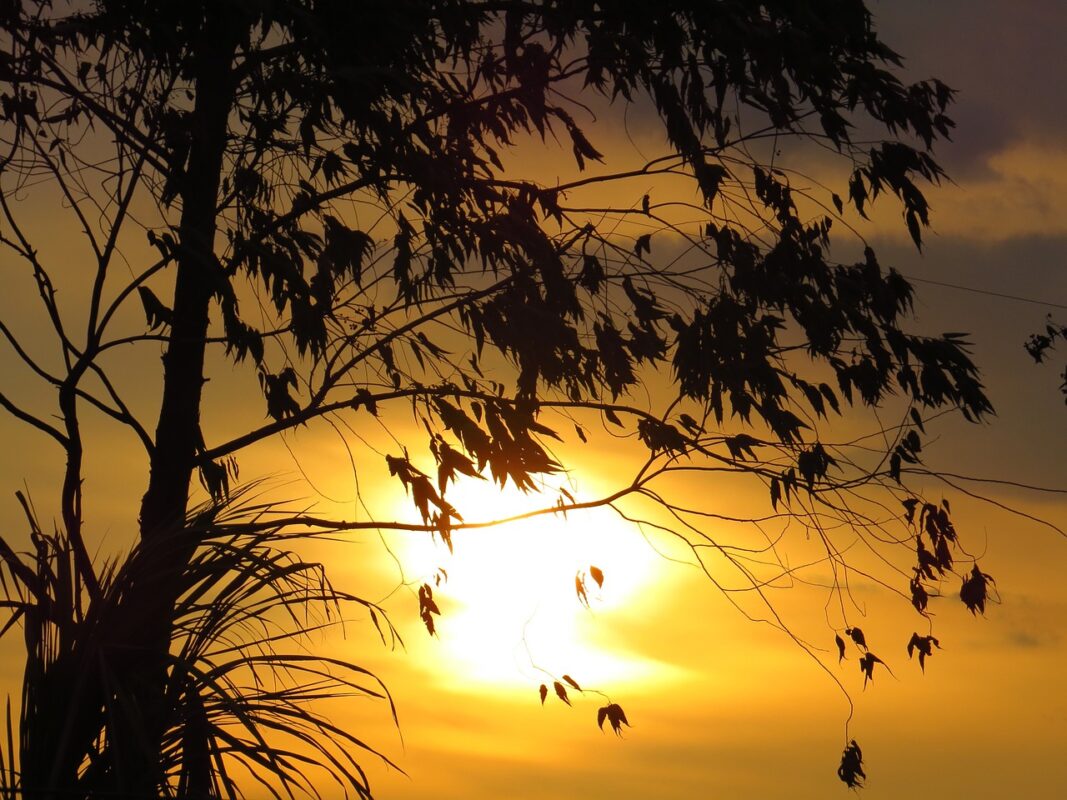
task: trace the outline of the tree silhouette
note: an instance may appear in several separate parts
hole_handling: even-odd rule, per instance
[[[1042,363],[1050,350],[1054,349],[1057,340],[1067,338],[1067,327],[1060,324],[1054,320],[1051,314],[1047,317],[1043,332],[1032,334],[1024,344],[1026,350],[1036,363]],[[1063,381],[1059,387],[1064,396],[1067,403],[1067,368],[1061,375]]]
[[[310,764],[361,797],[370,793],[355,753],[370,746],[314,710],[314,698],[345,690],[386,697],[384,687],[357,665],[307,654],[295,640],[342,605],[363,605],[386,638],[393,634],[382,609],[334,586],[290,549],[292,540],[356,530],[403,529],[451,538],[469,524],[446,497],[456,476],[481,476],[531,492],[564,468],[549,440],[582,440],[599,421],[644,447],[631,479],[607,497],[576,499],[566,490],[537,513],[558,513],[642,497],[666,512],[660,521],[697,554],[711,544],[783,627],[740,543],[717,540],[705,524],[715,511],[667,491],[672,475],[735,472],[766,490],[770,516],[792,519],[820,542],[838,594],[847,583],[846,538],[860,536],[912,572],[906,593],[921,616],[947,576],[959,574],[968,607],[983,609],[988,578],[961,547],[947,510],[904,487],[919,462],[926,421],[946,409],[977,421],[991,410],[961,334],[930,338],[905,331],[913,289],[867,247],[857,264],[829,260],[830,225],[891,194],[917,247],[929,214],[921,185],[943,177],[930,149],[950,132],[951,89],[935,80],[906,85],[894,73],[901,59],[878,38],[861,0],[796,3],[531,3],[485,0],[106,0],[69,4],[41,0],[0,4],[0,239],[32,277],[38,311],[30,328],[0,320],[7,351],[52,395],[48,412],[5,385],[0,406],[59,445],[65,462],[56,532],[45,533],[28,498],[20,495],[31,530],[29,551],[0,539],[10,621],[26,633],[27,665],[17,738],[2,771],[4,796],[237,796],[236,764],[279,794],[317,791]],[[339,521],[258,500],[238,478],[237,456],[253,444],[322,419],[354,431],[397,406],[411,411],[427,432],[372,464],[404,484],[418,518]],[[85,432],[85,413],[102,414],[142,446],[147,470],[136,546],[118,561],[95,564],[85,543],[82,503],[85,449],[111,446]],[[630,106],[660,121],[665,151],[639,165],[611,172],[590,107]],[[228,362],[258,377],[267,422],[223,431],[205,424],[204,382]],[[22,200],[53,191],[84,247],[78,264],[61,264],[35,236]],[[876,449],[830,438],[833,418],[878,407],[894,397],[903,414]],[[550,148],[562,141],[580,175],[551,184],[512,164],[516,148]],[[788,167],[786,145],[823,155],[845,170],[836,191]],[[124,374],[117,353],[161,351],[158,376]],[[858,628],[841,619],[867,679],[877,662]],[[128,398],[159,382],[155,429]],[[853,740],[838,775],[852,787],[865,775]],[[76,309],[59,292],[74,271],[90,278]],[[418,610],[431,634],[438,611],[427,583]],[[597,715],[618,734],[627,717],[611,701]],[[191,509],[197,475],[209,498]],[[259,672],[273,672],[283,689],[266,689]]]

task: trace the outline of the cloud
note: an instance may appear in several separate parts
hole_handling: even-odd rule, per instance
[[[1067,146],[1020,139],[985,157],[980,170],[972,170],[966,175],[952,175],[953,180],[938,187],[925,187],[925,193],[931,207],[932,231],[924,236],[928,241],[933,235],[988,244],[1028,238],[1052,238],[1067,235]],[[907,240],[908,234],[902,218],[901,204],[891,196],[878,199],[870,212],[879,236]],[[866,236],[870,235],[869,229],[859,224],[858,229]],[[849,216],[849,222],[856,222],[854,213]]]
[[[1067,28],[1067,5],[1057,0],[1031,0],[1008,4],[995,0],[883,0],[872,5],[876,27],[886,42],[904,56],[907,77],[914,80],[936,76],[958,91],[957,102],[951,112],[958,125],[954,144],[941,153],[950,171],[962,177],[981,170],[989,158],[1019,138],[1046,143],[1058,140],[1067,121],[1067,83],[1050,78],[1061,74],[1061,32]]]

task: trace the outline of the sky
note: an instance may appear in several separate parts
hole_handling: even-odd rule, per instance
[[[539,704],[523,645],[486,614],[478,625],[495,644],[451,643],[447,606],[439,640],[416,642],[403,660],[404,679],[424,688],[402,698],[403,763],[409,777],[381,772],[382,795],[403,799],[489,797],[826,798],[848,791],[835,777],[848,707],[838,688],[811,659],[778,631],[745,621],[693,569],[661,561],[651,578],[633,575],[633,596],[614,607],[582,609],[569,597],[581,641],[599,651],[596,661],[579,652],[572,674],[592,671],[634,723],[621,740],[594,728],[599,698]],[[914,252],[894,211],[862,231],[874,242],[883,264],[893,264],[917,283],[917,326],[930,332],[968,331],[999,416],[987,425],[945,425],[927,461],[951,471],[1067,489],[1067,409],[1058,390],[1063,359],[1036,367],[1021,348],[1028,335],[1067,306],[1067,148],[1062,135],[1067,98],[1059,64],[1059,36],[1067,27],[1067,6],[1056,2],[928,2],[909,0],[870,5],[886,41],[904,56],[908,76],[940,78],[958,91],[953,141],[936,149],[953,180],[930,194],[934,223],[922,255]],[[960,528],[980,544],[983,568],[996,578],[1001,601],[978,618],[946,602],[934,628],[942,643],[922,673],[901,647],[882,654],[894,675],[879,674],[866,690],[853,660],[837,672],[856,704],[847,732],[862,744],[869,778],[862,794],[870,800],[901,797],[1058,798],[1067,782],[1067,696],[1060,681],[1067,648],[1067,543],[1060,534],[945,488]],[[1065,527],[1067,503],[1063,495],[1026,493],[1006,487],[981,487],[985,495]],[[871,591],[870,625],[897,618],[898,609],[881,608]],[[454,625],[465,628],[477,610],[465,606]],[[504,679],[509,649],[519,678]],[[498,686],[487,688],[491,664],[499,664]]]
[[[333,714],[403,767],[404,774],[368,759],[372,787],[385,800],[512,798],[823,798],[847,791],[834,775],[843,745],[853,737],[864,747],[868,800],[918,795],[934,798],[1058,798],[1067,782],[1067,696],[1060,682],[1067,644],[1067,540],[1040,519],[1067,529],[1067,408],[1058,389],[1067,346],[1038,367],[1021,347],[1049,313],[1067,320],[1067,146],[1062,135],[1067,98],[1057,54],[1067,14],[1063,3],[899,0],[870,4],[885,40],[905,57],[910,78],[938,77],[959,91],[954,139],[936,149],[953,180],[930,193],[934,224],[920,255],[911,245],[902,221],[890,209],[861,230],[885,263],[894,265],[917,284],[916,330],[967,331],[998,415],[980,426],[944,419],[924,452],[933,469],[1053,489],[1047,493],[996,483],[928,484],[930,496],[950,498],[957,525],[996,582],[998,601],[977,617],[955,602],[937,603],[935,632],[941,643],[922,671],[907,654],[899,632],[919,623],[909,605],[862,581],[852,587],[857,616],[887,666],[866,688],[854,655],[838,665],[820,589],[798,585],[772,594],[810,645],[806,649],[774,627],[747,620],[669,540],[602,511],[456,536],[455,553],[424,537],[383,536],[318,546],[337,583],[383,603],[398,626],[404,646],[384,647],[364,617],[320,642],[382,675],[398,707],[399,728],[381,705],[354,699],[336,703]],[[356,503],[345,448],[333,433],[308,429],[286,441],[264,444],[249,455],[245,470],[309,494],[320,511],[345,515]],[[91,509],[100,553],[118,553],[129,543],[130,508],[143,491],[140,455],[116,445],[95,466]],[[57,455],[7,418],[0,421],[9,456],[0,463],[0,523],[11,530],[20,520],[11,493],[25,482],[46,503]],[[591,425],[589,447],[567,450],[573,491],[588,497],[606,491],[634,456],[632,448]],[[532,501],[515,492],[498,495],[471,481],[457,487],[457,505],[489,518],[513,513]],[[608,156],[654,146],[654,135],[639,115],[602,134]],[[448,577],[434,590],[442,612],[432,638],[417,617],[414,590],[444,569]],[[724,510],[766,501],[726,481],[688,490]],[[211,423],[221,428],[248,418],[249,409],[224,403],[236,379],[220,374],[206,391],[223,401]],[[395,486],[371,477],[360,489],[389,515],[412,513]],[[619,737],[596,727],[597,709],[610,701],[623,706],[630,724]],[[410,429],[361,429],[370,449],[387,450]],[[568,691],[569,706],[554,697],[550,682],[565,673],[587,691]],[[0,298],[2,319],[19,319],[15,290]],[[20,670],[14,654],[5,651],[0,673],[12,682]],[[587,605],[574,592],[575,574],[586,575]],[[65,295],[76,303],[80,277],[71,274]],[[151,393],[136,397],[151,419]],[[594,586],[592,566],[604,571],[603,586]],[[537,688],[547,681],[550,695],[542,705]],[[805,543],[798,540],[794,558],[804,559]]]

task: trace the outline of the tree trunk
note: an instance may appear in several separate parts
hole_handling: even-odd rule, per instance
[[[191,119],[192,139],[189,160],[180,195],[183,204],[179,232],[180,245],[174,297],[173,322],[167,350],[163,357],[164,377],[162,401],[151,462],[149,484],[141,505],[140,526],[142,540],[147,544],[183,525],[190,482],[196,456],[196,445],[200,438],[200,405],[203,382],[205,345],[212,288],[221,277],[213,246],[217,229],[216,210],[228,120],[233,100],[231,80],[233,58],[237,43],[236,26],[211,14],[205,27],[196,61],[195,92],[196,99]]]
[[[183,534],[191,476],[196,465],[206,340],[212,291],[221,277],[213,246],[218,226],[216,213],[229,116],[233,105],[233,59],[242,28],[227,4],[207,4],[205,23],[195,47],[193,73],[196,100],[190,118],[192,136],[188,164],[180,186],[181,210],[172,328],[163,362],[163,392],[148,485],[140,510],[140,549],[130,567],[132,582],[123,601],[125,613],[119,615],[121,649],[115,651],[115,659],[126,659],[124,687],[131,699],[131,713],[121,713],[112,720],[109,735],[114,788],[140,796],[156,796],[161,779],[160,744],[168,723],[168,657],[174,606],[181,592],[181,579],[197,544]]]

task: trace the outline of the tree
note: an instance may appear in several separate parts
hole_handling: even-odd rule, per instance
[[[943,177],[930,149],[949,133],[951,90],[935,79],[906,86],[893,74],[901,59],[879,39],[861,0],[784,3],[530,3],[488,0],[211,0],[105,0],[73,5],[42,1],[2,4],[0,237],[30,274],[53,350],[0,321],[9,354],[52,395],[50,412],[5,386],[0,406],[59,445],[65,463],[56,532],[46,533],[23,494],[33,550],[1,545],[11,620],[26,632],[27,664],[16,758],[4,770],[5,793],[33,796],[233,796],[238,763],[280,792],[316,789],[302,774],[310,762],[362,797],[370,793],[352,749],[368,746],[307,704],[324,691],[386,692],[357,665],[308,656],[292,644],[308,626],[295,610],[360,603],[389,636],[381,609],[326,582],[323,569],[298,558],[291,541],[339,531],[397,528],[450,538],[468,524],[446,496],[456,476],[482,476],[532,492],[563,468],[548,440],[581,439],[598,418],[644,447],[632,481],[604,498],[546,500],[545,514],[651,498],[666,514],[662,523],[694,548],[716,547],[782,625],[738,543],[716,540],[702,523],[712,511],[661,491],[675,474],[735,472],[764,487],[772,515],[793,518],[820,542],[840,594],[851,568],[841,537],[857,535],[907,568],[899,588],[922,616],[947,577],[959,575],[963,603],[982,611],[992,582],[961,546],[947,510],[904,486],[920,463],[926,421],[947,409],[976,421],[991,411],[962,334],[923,338],[904,330],[913,290],[868,247],[857,264],[829,260],[831,223],[893,194],[917,247],[929,215],[921,184]],[[319,420],[356,429],[397,405],[410,411],[428,433],[427,450],[405,441],[380,464],[410,492],[417,519],[342,521],[289,511],[238,486],[237,456],[250,445]],[[82,511],[87,446],[86,413],[106,417],[141,445],[148,470],[135,547],[116,563],[93,563]],[[590,121],[589,104],[645,107],[661,124],[666,152],[635,168],[609,172]],[[61,303],[63,272],[23,216],[22,198],[56,191],[85,248],[76,270],[91,277],[79,309]],[[227,360],[258,378],[268,422],[220,432],[202,390]],[[162,352],[156,427],[137,414],[115,358],[121,348]],[[581,175],[553,186],[507,166],[518,142],[565,142]],[[830,438],[830,419],[879,407],[895,396],[902,410],[877,452]],[[845,169],[839,190],[802,178],[778,152],[790,143],[826,154]],[[842,609],[837,646],[849,636],[867,678],[880,661]],[[838,775],[852,787],[863,778],[859,745],[848,743]],[[272,669],[287,688],[274,694],[248,676]],[[430,633],[436,608],[428,584],[418,597]],[[608,702],[598,722],[627,723],[621,705]],[[936,638],[915,634],[909,647],[929,657]],[[191,508],[196,474],[208,497]],[[632,195],[635,177],[654,188]]]

